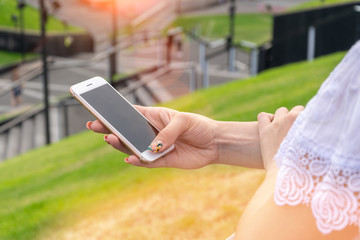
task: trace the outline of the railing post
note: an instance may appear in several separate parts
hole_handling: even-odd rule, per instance
[[[19,154],[20,150],[20,145],[21,125],[17,124],[9,130],[9,131],[6,154],[5,158],[10,158],[15,156]]]
[[[69,110],[68,106],[65,103],[64,106],[64,123],[65,137],[68,137],[70,135],[70,131],[69,116],[68,112]]]
[[[199,57],[200,65],[202,70],[203,76],[203,86],[204,88],[208,88],[209,86],[208,66],[208,62],[206,58],[206,45],[204,43],[200,43],[199,52]]]
[[[158,68],[162,66],[163,60],[163,53],[162,49],[163,49],[162,43],[162,39],[160,37],[157,42],[157,48],[158,48],[157,52]]]
[[[251,50],[251,54],[250,69],[250,73],[252,76],[256,76],[258,72],[258,66],[259,52],[258,48],[252,48]]]
[[[31,149],[32,149],[33,139],[34,131],[33,122],[34,122],[33,118],[30,118],[25,120],[19,125],[21,125],[20,138],[20,153],[24,153]]]
[[[117,55],[115,47],[116,47],[117,43],[118,32],[117,29],[117,0],[113,0],[112,3],[112,25],[111,46],[113,49],[109,57],[109,80],[112,84],[114,82],[114,78],[116,73],[117,73]]]
[[[44,123],[45,129],[45,140],[46,144],[50,144],[51,142],[49,111],[49,107],[48,76],[47,55],[46,29],[47,13],[45,6],[44,0],[39,0],[40,10],[41,33],[42,51],[43,74],[44,94],[44,103],[45,111],[44,115],[45,125]]]
[[[6,158],[7,153],[8,145],[9,132],[7,131],[5,131],[0,134],[0,162],[4,161]]]
[[[230,46],[229,51],[229,70],[230,72],[234,72],[235,70],[236,53],[236,48],[232,46]]]
[[[315,56],[315,52],[316,36],[316,30],[314,26],[310,26],[308,30],[308,36],[307,53],[307,60],[312,62]]]
[[[68,112],[68,107],[65,101],[61,101],[56,107],[57,108],[58,120],[58,132],[59,140],[60,140],[68,136],[69,136],[69,131]]]
[[[195,70],[193,66],[191,66],[190,69],[190,75],[189,80],[190,78],[189,84],[189,88],[190,92],[194,92],[196,90],[195,75]]]

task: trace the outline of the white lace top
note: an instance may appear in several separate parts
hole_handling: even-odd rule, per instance
[[[275,159],[279,168],[275,192],[275,202],[279,205],[292,205],[305,204],[311,207],[318,228],[322,233],[327,234],[335,230],[341,230],[350,225],[360,226],[360,89],[360,41],[353,46],[345,57],[325,81],[316,95],[307,105],[305,109],[296,120],[280,147]]]

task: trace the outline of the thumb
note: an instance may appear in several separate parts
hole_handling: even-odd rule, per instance
[[[166,150],[174,144],[177,138],[187,130],[187,126],[188,126],[186,118],[182,117],[174,117],[166,127],[159,132],[157,136],[149,146],[148,149],[155,153],[162,152]]]
[[[259,113],[257,117],[258,121],[259,132],[262,132],[264,128],[268,126],[273,120],[274,119],[274,115],[272,114],[267,113],[263,112]]]

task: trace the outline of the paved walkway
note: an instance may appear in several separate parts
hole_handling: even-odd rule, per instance
[[[95,54],[99,53],[110,46],[109,38],[112,26],[111,23],[111,14],[104,10],[98,10],[81,4],[80,1],[66,0],[61,0],[61,9],[55,14],[58,18],[64,20],[68,23],[82,27],[92,34],[96,43],[96,50]],[[89,78],[96,76],[108,77],[108,59],[104,59],[85,67],[79,67],[75,66],[64,69],[52,70],[49,71],[49,79],[50,99],[54,99],[63,96],[68,95],[68,90],[71,85]],[[154,60],[150,58],[144,58],[133,54],[134,51],[128,50],[120,54],[118,61],[118,68],[123,72],[132,73],[140,69],[143,69],[154,65]],[[34,78],[31,82],[24,84],[23,99],[23,103],[30,104],[37,104],[41,102],[43,94],[42,85],[42,76]],[[0,113],[13,110],[10,103],[11,98],[10,93],[0,96]],[[10,73],[0,74],[0,89],[4,90],[4,87],[11,85]],[[124,14],[118,14],[118,24],[119,28],[123,28],[130,23],[130,19],[122,15]],[[93,58],[94,54],[85,54],[74,56],[69,60],[72,61],[77,59],[84,60]],[[57,62],[61,62],[68,61],[60,58],[54,57],[55,67],[57,66]],[[26,64],[23,68],[23,72],[28,72],[28,69],[34,64]],[[28,0],[27,2],[37,7],[38,1],[36,0]],[[153,51],[156,46],[147,51]],[[38,61],[38,67],[42,64]],[[121,13],[121,8],[118,12]]]

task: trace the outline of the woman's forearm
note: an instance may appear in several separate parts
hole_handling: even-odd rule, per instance
[[[253,168],[264,168],[261,153],[259,139],[258,127],[257,122],[229,122],[217,121],[216,138],[216,144],[218,149],[219,155],[218,160],[213,163],[218,164],[226,164],[246,167]]]

